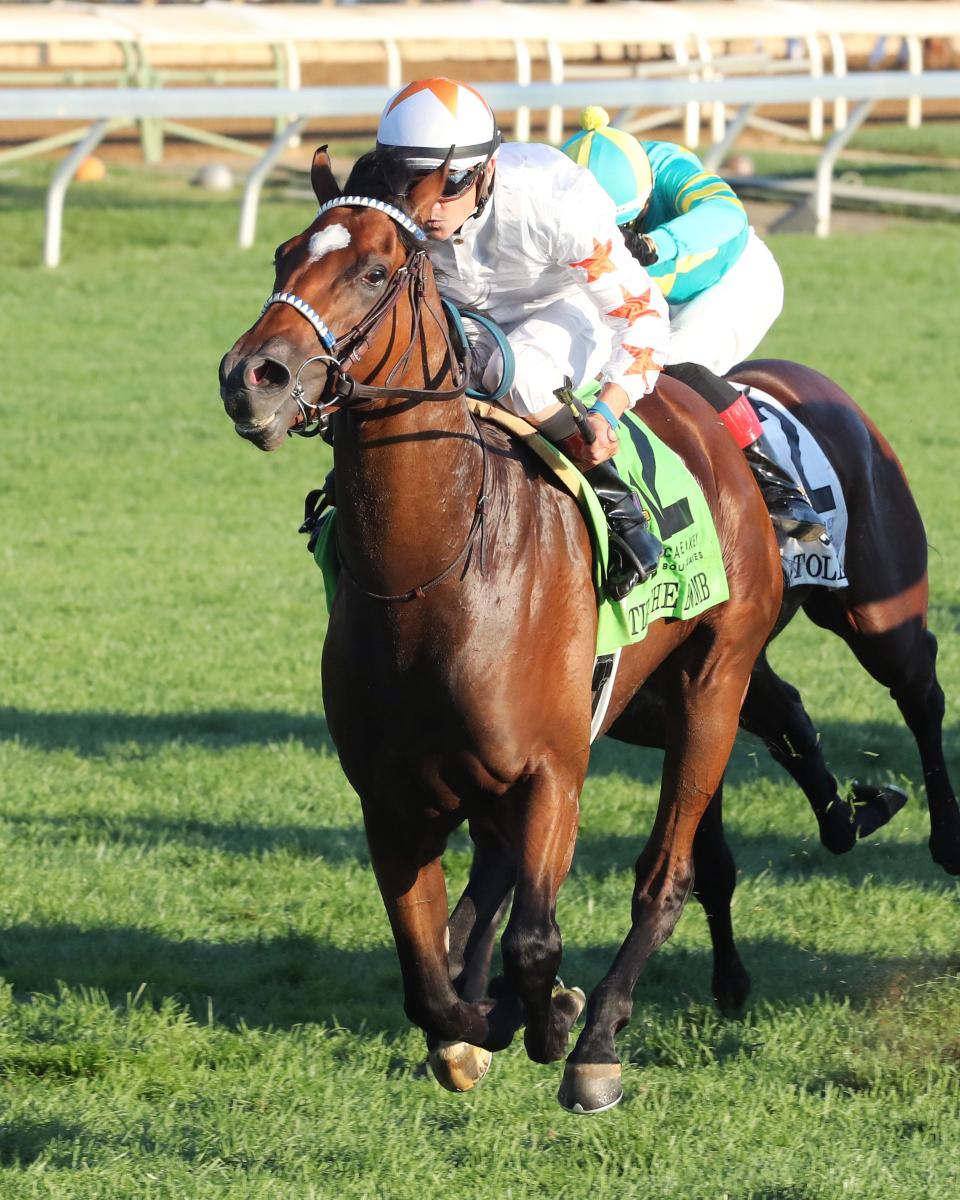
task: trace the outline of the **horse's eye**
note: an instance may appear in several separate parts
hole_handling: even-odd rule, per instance
[[[387,279],[387,272],[384,267],[380,266],[373,268],[363,276],[363,283],[370,287],[379,287]]]

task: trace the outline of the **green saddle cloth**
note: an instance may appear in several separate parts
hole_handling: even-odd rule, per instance
[[[646,427],[631,411],[621,418],[619,434],[620,447],[614,459],[621,476],[636,489],[650,517],[651,527],[665,547],[658,569],[650,579],[634,588],[623,601],[608,600],[602,589],[609,555],[606,520],[593,490],[585,486],[580,503],[588,518],[594,549],[594,578],[598,596],[597,655],[603,655],[644,639],[652,622],[658,619],[690,619],[729,599],[729,590],[719,541],[710,509],[697,482],[676,453]]]
[[[652,622],[658,619],[690,619],[727,600],[729,593],[721,551],[711,512],[696,481],[678,456],[630,412],[621,419],[620,444],[615,460],[622,478],[629,479],[642,498],[653,529],[666,548],[657,571],[648,581],[635,587],[623,601],[616,602],[606,598],[603,587],[609,555],[606,520],[595,494],[572,464],[554,446],[538,435],[525,439],[548,463],[559,459],[579,477],[582,486],[578,501],[589,527],[594,550],[594,580],[598,601],[597,656],[643,640]],[[332,604],[339,570],[335,533],[335,511],[323,525],[314,548],[315,561],[322,570],[328,611]]]

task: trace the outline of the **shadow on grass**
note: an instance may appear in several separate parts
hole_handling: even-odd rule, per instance
[[[19,925],[0,929],[0,972],[21,999],[33,993],[56,994],[60,987],[101,989],[114,1004],[123,1004],[142,987],[142,1002],[157,1004],[170,996],[186,1007],[200,1024],[212,1020],[228,1026],[287,1028],[309,1022],[395,1033],[406,1028],[397,960],[392,946],[346,949],[296,935],[223,943],[170,939],[149,930],[128,926],[82,927],[65,924]]]
[[[212,1020],[227,1027],[288,1028],[307,1023],[334,1025],[353,1031],[397,1035],[409,1027],[403,1009],[399,966],[392,946],[343,949],[303,935],[225,943],[169,939],[154,932],[127,926],[84,928],[67,924],[43,926],[23,924],[0,930],[0,970],[21,1000],[35,993],[56,994],[60,988],[97,989],[120,1007],[144,985],[140,1002],[156,1004],[173,997],[202,1025]],[[742,940],[741,955],[754,980],[753,997],[784,1009],[800,1008],[818,996],[832,997],[858,1007],[870,1005],[896,981],[918,981],[958,970],[957,960],[893,957],[863,954],[816,953],[777,939]],[[657,1021],[670,1019],[684,1003],[710,1004],[711,952],[669,948],[653,957],[636,991],[637,1012]],[[590,989],[603,977],[618,948],[612,943],[585,947],[567,946],[562,968],[567,981]]]
[[[54,1118],[44,1119],[33,1119],[27,1116],[21,1116],[7,1119],[0,1125],[0,1167],[26,1167],[42,1158],[58,1165],[69,1165],[72,1144],[84,1131],[81,1125],[64,1122]]]
[[[918,788],[922,785],[922,774],[916,742],[904,722],[894,720],[814,721],[821,736],[821,748],[829,768],[840,778],[855,777],[864,782],[885,782],[903,775],[915,781]],[[640,786],[659,784],[662,755],[660,751],[632,746],[604,738],[593,748],[590,767],[591,778],[617,774],[635,778]],[[760,777],[791,783],[788,774],[772,760],[760,739],[741,731],[733,752],[727,774],[728,782],[735,785],[745,784]],[[951,729],[945,729],[945,740],[950,739]],[[803,803],[802,793],[797,789],[798,802]]]
[[[933,862],[925,841],[897,842],[863,841],[843,856],[834,856],[821,847],[814,834],[808,840],[774,833],[749,834],[728,831],[728,840],[741,880],[754,878],[762,874],[778,884],[800,883],[807,879],[820,878],[844,881],[852,887],[861,886],[867,877],[878,884],[919,887],[939,892],[955,886],[951,877]],[[586,829],[581,834],[576,846],[572,876],[603,877],[614,871],[631,872],[646,840],[646,830],[636,836],[592,834]]]
[[[143,715],[109,711],[42,712],[0,706],[0,740],[16,740],[42,750],[71,750],[86,757],[102,756],[119,744],[137,746],[144,752],[175,742],[225,749],[248,744],[265,744],[293,740],[334,753],[335,748],[323,717],[270,710],[217,709],[197,712],[175,712]],[[919,761],[914,739],[902,722],[869,720],[853,722],[827,722],[819,726],[828,763],[840,774],[889,777],[892,773],[921,779]],[[659,785],[662,752],[604,738],[593,747],[590,769],[592,779],[623,774],[643,788]],[[731,760],[728,777],[734,784],[757,778],[757,772],[785,780],[788,776],[770,760],[759,740],[741,732]]]
[[[195,744],[215,750],[225,750],[248,744],[264,745],[293,740],[302,742],[306,746],[334,753],[333,744],[322,715],[308,716],[268,710],[221,710],[143,715],[107,711],[35,712],[0,706],[0,740],[17,740],[28,746],[48,751],[69,750],[86,757],[103,757],[114,747],[131,744],[146,752],[173,743]]]
[[[236,822],[225,823],[190,817],[180,819],[155,815],[100,814],[82,810],[53,815],[0,810],[0,822],[19,839],[34,839],[41,845],[103,844],[129,847],[139,853],[173,847],[190,853],[189,863],[202,870],[203,855],[209,851],[258,859],[270,854],[284,854],[333,866],[370,862],[358,801],[355,808],[356,823],[339,825]],[[925,841],[898,842],[867,840],[844,856],[833,856],[821,847],[813,830],[807,837],[772,832],[744,833],[728,828],[728,841],[742,880],[763,874],[778,883],[795,883],[814,878],[841,880],[853,887],[862,885],[867,876],[877,884],[918,887],[935,891],[951,886],[950,877],[934,864]],[[590,832],[588,813],[576,846],[571,878],[603,878],[618,871],[630,876],[650,830],[640,821],[636,835]],[[472,846],[463,828],[450,839],[449,851],[470,854]],[[624,881],[625,903],[631,886]]]
[[[0,822],[24,838],[36,837],[45,844],[71,845],[80,841],[132,847],[139,850],[173,846],[200,852],[219,851],[238,856],[259,858],[270,853],[286,853],[312,861],[317,859],[331,864],[368,863],[369,857],[364,831],[360,824],[360,809],[358,801],[355,808],[357,823],[353,826],[262,824],[247,822],[222,823],[190,817],[179,820],[157,816],[103,815],[82,811],[51,815],[0,811]]]

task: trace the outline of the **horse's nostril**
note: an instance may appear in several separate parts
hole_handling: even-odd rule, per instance
[[[264,358],[247,370],[247,381],[250,386],[257,387],[284,387],[290,382],[290,372],[281,362],[268,358]]]

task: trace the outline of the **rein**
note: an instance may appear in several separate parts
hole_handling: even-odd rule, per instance
[[[387,602],[406,602],[416,599],[421,599],[430,591],[448,579],[461,563],[466,562],[475,541],[479,538],[479,565],[481,576],[484,571],[484,520],[487,497],[486,490],[488,462],[487,444],[472,412],[471,419],[476,429],[482,455],[482,471],[480,487],[470,528],[464,545],[454,560],[437,575],[424,583],[399,594],[381,594],[365,589],[348,569],[342,554],[339,554],[341,571],[360,592],[369,598]]]
[[[303,298],[289,291],[274,292],[263,305],[261,317],[273,303],[288,304],[311,324],[326,352],[306,358],[297,372],[292,395],[302,415],[304,426],[293,431],[308,438],[324,431],[332,411],[342,408],[360,409],[378,399],[443,400],[462,398],[466,391],[466,371],[455,349],[444,308],[439,315],[425,299],[425,251],[415,245],[393,276],[387,290],[355,327],[337,339],[319,313]],[[472,412],[471,417],[480,444],[482,460],[481,481],[471,524],[463,547],[453,561],[433,578],[399,594],[379,594],[363,587],[348,568],[341,553],[341,570],[360,592],[370,598],[386,602],[405,602],[422,597],[449,578],[461,564],[465,564],[478,537],[480,574],[484,571],[484,518],[487,499],[488,450],[480,428]],[[414,320],[408,346],[392,366],[382,386],[360,383],[349,373],[348,364],[357,364],[369,347],[370,341],[406,294]],[[446,346],[443,375],[448,367],[455,383],[451,389],[395,387],[390,382],[409,365],[421,331],[421,316],[424,305],[444,335]],[[390,204],[365,197],[336,197],[319,207],[318,217],[333,208],[351,206],[368,207],[380,210],[422,242],[427,236],[408,216]],[[328,362],[328,379],[317,403],[306,401],[300,380],[302,370],[312,361]],[[300,531],[308,531],[309,522],[305,521]]]

